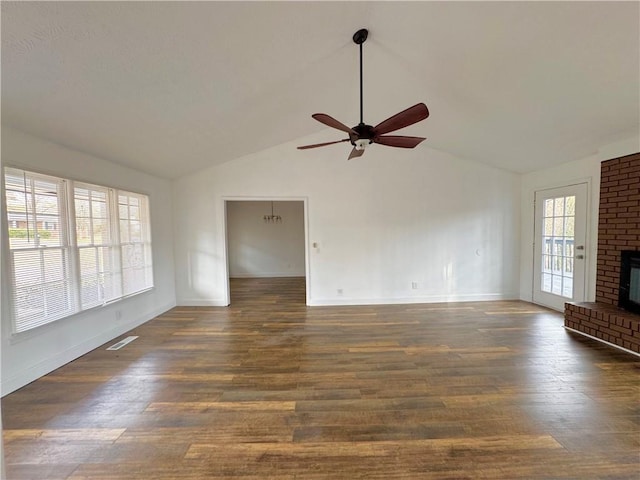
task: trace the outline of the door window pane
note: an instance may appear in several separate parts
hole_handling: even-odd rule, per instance
[[[543,256],[541,282],[541,291],[569,298],[573,298],[573,269],[575,222],[575,196],[563,196],[544,200],[544,215],[542,220],[543,230],[542,234]]]

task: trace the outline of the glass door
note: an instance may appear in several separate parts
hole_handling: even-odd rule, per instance
[[[534,302],[559,310],[563,310],[565,301],[584,301],[585,288],[586,230],[587,183],[564,187],[537,191],[535,195],[535,218],[534,285],[533,298]]]

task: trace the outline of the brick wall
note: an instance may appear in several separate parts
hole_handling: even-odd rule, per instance
[[[601,168],[601,178],[596,289],[596,303],[565,303],[565,326],[582,333],[640,354],[640,316],[625,311],[617,307],[620,269],[620,251],[625,250],[640,250],[640,153],[603,162]]]
[[[618,295],[620,268],[620,250],[640,250],[640,153],[623,157],[603,162],[601,168],[600,208],[599,215],[596,290],[596,302],[614,305],[618,304]]]

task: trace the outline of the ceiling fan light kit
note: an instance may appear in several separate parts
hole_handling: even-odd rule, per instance
[[[422,137],[384,135],[411,125],[425,119],[430,115],[425,103],[419,103],[387,119],[375,126],[365,124],[363,120],[363,44],[368,37],[368,29],[360,29],[353,36],[354,43],[359,45],[360,53],[360,123],[351,128],[326,114],[320,113],[313,114],[312,118],[328,126],[342,131],[348,134],[349,138],[335,141],[296,147],[300,149],[310,149],[349,141],[353,146],[348,159],[362,156],[366,147],[372,143],[401,148],[414,148],[426,138]]]

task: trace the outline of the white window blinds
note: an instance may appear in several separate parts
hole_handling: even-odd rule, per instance
[[[149,227],[148,204],[142,195],[124,192],[120,192],[118,196],[119,224],[122,261],[122,268],[123,290],[125,295],[153,286],[151,252],[151,240]]]
[[[6,219],[9,235],[11,298],[15,332],[22,332],[84,310],[110,302],[151,288],[153,284],[149,207],[148,196],[49,176],[11,168],[5,168]]]
[[[109,189],[101,187],[77,183],[74,187],[74,198],[76,238],[80,279],[80,296],[82,309],[89,308],[122,297],[120,273],[119,251],[117,247],[117,241],[114,237],[113,207],[110,203]]]
[[[67,231],[65,212],[66,183],[61,179],[37,175],[8,168],[5,174],[6,208],[6,216],[10,226],[9,231],[10,265],[12,277],[12,287],[11,298],[14,316],[14,327],[16,331],[24,331],[75,313],[74,280],[70,258],[71,251]]]

